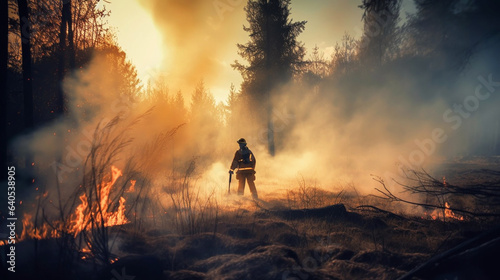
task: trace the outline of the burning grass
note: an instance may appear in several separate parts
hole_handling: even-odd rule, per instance
[[[121,225],[129,222],[125,215],[125,205],[126,199],[120,195],[118,207],[114,211],[113,203],[110,198],[111,189],[115,184],[117,179],[122,176],[121,170],[114,166],[111,166],[110,179],[99,183],[96,189],[100,192],[92,204],[89,204],[89,200],[86,193],[79,195],[80,204],[76,207],[74,212],[69,215],[67,220],[63,222],[58,220],[53,221],[49,224],[45,223],[38,227],[36,226],[32,215],[25,213],[23,220],[23,229],[19,240],[32,239],[57,238],[63,233],[72,235],[76,238],[81,232],[86,230],[91,222],[102,224],[106,227]]]

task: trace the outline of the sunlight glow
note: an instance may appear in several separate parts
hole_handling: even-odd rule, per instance
[[[155,78],[155,73],[158,73],[163,61],[165,58],[162,36],[155,25],[151,16],[148,12],[144,10],[136,0],[120,0],[105,4],[108,9],[112,11],[109,19],[109,23],[116,31],[117,41],[119,45],[126,53],[127,57],[136,68],[138,76],[143,85],[147,85],[148,81]]]

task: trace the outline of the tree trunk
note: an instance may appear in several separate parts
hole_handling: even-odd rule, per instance
[[[70,60],[70,67],[74,68],[75,64],[74,48],[71,11],[71,0],[64,0],[63,3],[61,15],[61,21],[59,39],[60,39],[59,46],[59,52],[58,79],[61,84],[63,80],[66,72],[66,56],[70,55],[69,56]],[[57,105],[59,112],[64,113],[66,110],[65,98],[62,85],[60,85],[58,93],[58,105]],[[67,48],[67,41],[69,41],[69,45]]]
[[[272,117],[272,101],[271,94],[273,81],[272,80],[273,72],[271,58],[271,42],[272,38],[270,30],[271,25],[270,22],[270,9],[268,4],[265,14],[266,19],[265,52],[265,70],[264,70],[267,74],[265,78],[264,90],[266,91],[264,95],[267,100],[265,101],[267,104],[267,129],[268,151],[271,156],[275,156],[274,135],[274,125]]]
[[[268,150],[270,155],[273,156],[275,155],[275,151],[274,134],[274,127],[272,111],[273,113],[273,107],[271,101],[272,100],[269,100],[267,116],[268,116]]]
[[[75,68],[75,57],[74,38],[74,34],[72,20],[72,1],[70,0],[66,0],[67,4],[66,10],[67,24],[68,33],[69,57],[70,68],[73,69]]]
[[[4,136],[0,138],[0,162],[2,170],[6,170],[5,166],[7,163],[7,105],[8,98],[7,89],[8,49],[8,0],[1,0],[0,13],[0,73],[5,73],[0,76],[0,97],[3,102],[0,102],[0,133]],[[0,180],[6,179],[7,172],[3,172],[0,176]]]
[[[22,43],[22,74],[23,84],[24,106],[24,114],[25,130],[32,129],[34,125],[33,114],[33,100],[32,77],[31,48],[31,42],[29,9],[28,5],[27,0],[18,0],[18,7],[20,23],[20,28]]]

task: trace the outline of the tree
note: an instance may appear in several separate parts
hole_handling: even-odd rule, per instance
[[[236,90],[234,84],[231,84],[229,95],[227,99],[226,104],[224,109],[226,124],[227,129],[228,127],[228,136],[232,139],[237,139],[241,132],[239,131],[241,118],[239,116],[238,112],[241,112],[240,103],[240,94]]]
[[[324,53],[319,51],[319,48],[316,44],[313,50],[309,63],[309,70],[320,78],[324,78],[328,73],[329,72],[328,68],[328,64],[324,56]]]
[[[58,77],[61,82],[64,78],[66,66],[66,56],[69,56],[70,66],[71,70],[75,68],[75,58],[74,41],[72,19],[72,15],[71,8],[72,0],[65,0],[61,2],[63,2],[61,14],[61,20],[59,38],[59,49],[60,53],[59,58]],[[58,91],[59,92],[58,99],[58,109],[61,113],[65,111],[64,96],[63,88],[61,86]]]
[[[97,84],[104,83],[112,85],[107,91],[107,95],[118,99],[125,106],[117,106],[124,108],[118,111],[125,111],[129,109],[130,105],[135,103],[141,90],[140,82],[137,76],[136,70],[134,66],[127,58],[125,52],[116,46],[111,46],[100,50],[95,50],[93,55],[94,57],[93,63],[89,66],[91,70],[96,69],[98,73],[106,73],[106,75],[100,75],[92,80]],[[92,113],[96,108],[96,106],[109,106],[110,104],[103,103],[99,104],[92,103],[91,99],[87,99],[87,94],[81,97],[81,106],[72,109],[79,112],[79,118],[84,119],[93,117]]]
[[[362,5],[358,6],[365,10],[362,18],[364,22],[364,32],[360,42],[360,58],[365,64],[373,66],[379,66],[394,56],[398,45],[398,29],[397,25],[399,21],[399,15],[401,0],[363,0]]]
[[[22,44],[22,72],[23,86],[24,108],[24,117],[25,129],[30,129],[34,126],[33,113],[33,102],[32,69],[31,43],[30,24],[30,13],[28,5],[27,0],[18,0],[18,11],[20,22],[20,29]]]
[[[178,91],[174,98],[173,97],[172,103],[173,115],[176,116],[179,121],[184,121],[186,117],[187,112],[186,111],[184,98],[181,91]]]
[[[331,69],[332,69],[331,74],[339,76],[345,75],[352,71],[357,58],[356,48],[358,43],[352,36],[347,33],[345,33],[342,39],[341,44],[337,43],[335,47],[335,50],[332,56]]]
[[[207,89],[201,80],[197,85],[191,97],[190,109],[188,116],[189,121],[186,128],[194,141],[190,143],[185,143],[184,147],[185,151],[193,151],[199,158],[200,163],[210,159],[214,155],[220,155],[219,151],[224,147],[221,145],[213,145],[213,143],[220,143],[222,122],[223,115],[216,103],[214,97]]]
[[[97,5],[102,0],[72,0],[70,8],[68,0],[57,1],[47,0],[42,0],[34,1],[28,1],[28,6],[31,12],[30,35],[32,47],[32,59],[36,63],[43,58],[55,54],[59,57],[62,20],[62,8],[61,3],[65,4],[64,8],[67,19],[69,10],[71,17],[71,29],[68,21],[65,18],[66,34],[66,45],[70,48],[70,34],[73,38],[73,47],[75,51],[75,57],[77,67],[79,52],[77,51],[92,48],[98,48],[108,46],[112,40],[109,30],[106,24],[106,18],[110,12],[102,5]],[[11,20],[12,25],[19,26],[17,20]],[[12,10],[16,10],[18,6],[11,2]],[[14,34],[19,35],[19,30],[11,30]],[[14,43],[17,39],[10,38]]]
[[[424,0],[415,1],[416,13],[410,17],[404,28],[406,37],[405,41],[412,44],[404,47],[413,50],[413,55],[429,58],[434,69],[454,69],[461,70],[467,65],[474,54],[484,50],[484,47],[491,48],[490,44],[498,41],[500,19],[497,12],[500,8],[500,2],[496,1],[480,0],[463,1],[457,0],[444,0],[440,1]]]
[[[197,85],[192,96],[190,110],[191,108],[191,120],[194,121],[204,121],[208,119],[217,120],[219,115],[213,113],[216,113],[216,106],[214,97],[208,92],[205,86],[203,81],[200,81]]]
[[[31,47],[32,72],[34,77],[33,90],[36,94],[34,102],[35,114],[35,122],[41,123],[58,116],[57,112],[61,112],[63,105],[61,83],[67,73],[80,68],[90,61],[94,50],[102,49],[115,44],[104,19],[110,14],[102,5],[96,5],[101,0],[75,0],[69,1],[27,0],[30,16],[29,27],[26,19],[10,18],[9,55],[9,65],[12,70],[21,72],[21,38],[21,30],[28,28]],[[18,12],[18,0],[9,2],[12,15]]]
[[[316,44],[309,59],[306,61],[306,65],[305,70],[303,74],[302,79],[312,85],[318,84],[321,80],[327,76],[330,72],[328,62],[325,58],[323,52],[320,52],[319,48]]]
[[[8,0],[2,0],[0,8],[0,72],[5,74],[0,75],[0,91],[1,95],[0,97],[2,101],[0,106],[0,133],[3,135],[0,139],[0,160],[1,168],[5,170],[5,165],[7,161],[7,140],[5,136],[7,133],[7,117],[6,106],[8,98],[7,91],[7,81],[8,59],[8,13]],[[4,179],[6,175],[5,171],[4,173],[0,176],[0,180]]]
[[[236,61],[232,66],[240,72],[244,80],[242,87],[242,93],[251,96],[253,108],[266,108],[267,112],[262,112],[261,109],[254,110],[260,115],[266,116],[267,120],[268,142],[268,150],[271,155],[275,155],[274,138],[274,130],[272,116],[272,98],[273,90],[277,90],[279,86],[289,82],[301,67],[305,51],[303,44],[297,41],[297,37],[304,29],[306,21],[294,22],[290,19],[290,0],[249,0],[245,9],[247,20],[250,26],[242,28],[250,35],[250,41],[245,44],[237,44],[239,55],[247,61],[249,65],[244,65]]]

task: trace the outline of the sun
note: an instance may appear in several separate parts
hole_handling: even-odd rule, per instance
[[[166,56],[161,33],[158,30],[150,14],[135,0],[121,0],[119,1],[113,1],[106,3],[107,9],[112,11],[109,18],[109,23],[116,31],[117,42],[127,55],[127,57],[136,68],[139,79],[144,86],[155,77],[161,68]]]

